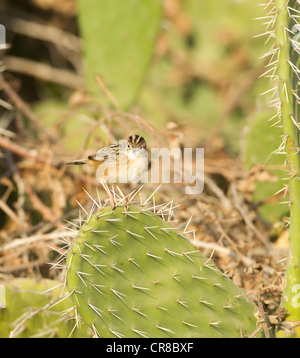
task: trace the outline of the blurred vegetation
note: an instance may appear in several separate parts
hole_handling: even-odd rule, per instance
[[[81,330],[77,329],[73,330],[75,318],[74,312],[70,310],[72,306],[70,298],[65,294],[67,296],[63,301],[59,302],[62,296],[62,289],[59,281],[45,279],[41,281],[28,278],[18,278],[9,282],[6,286],[6,298],[7,306],[0,310],[0,338],[7,338],[12,331],[11,337],[26,338],[42,337],[43,338],[68,338],[69,334],[73,338],[89,338],[88,329],[85,325]],[[32,315],[25,319],[28,313]]]
[[[96,76],[100,75],[106,86],[111,91],[119,106],[125,110],[130,106],[135,99],[149,64],[156,40],[158,31],[160,26],[162,10],[162,3],[160,0],[144,1],[135,0],[119,1],[91,0],[93,1],[78,0],[78,18],[81,36],[83,43],[83,53],[85,61],[85,72],[87,77],[88,89],[95,93],[95,98],[99,99],[99,86],[95,80]]]
[[[264,60],[259,59],[266,51],[265,38],[257,37],[264,28],[255,18],[261,16],[258,0],[216,0],[212,2],[193,0],[177,0],[155,1],[139,3],[135,0],[129,2],[111,1],[92,1],[78,0],[78,31],[83,40],[83,70],[86,74],[88,88],[95,96],[93,106],[80,98],[73,111],[66,99],[66,92],[54,84],[45,86],[52,91],[50,96],[48,92],[36,102],[36,113],[50,130],[57,129],[63,145],[73,153],[102,144],[106,134],[101,128],[95,126],[87,141],[82,134],[89,122],[89,118],[103,118],[111,106],[138,113],[155,126],[163,129],[176,123],[182,129],[187,145],[204,147],[207,155],[217,155],[219,149],[225,150],[229,155],[240,156],[247,168],[260,164],[271,167],[283,164],[283,157],[270,155],[280,144],[280,129],[270,127],[268,103],[269,97],[259,95],[269,89],[269,81],[258,77],[263,73]],[[262,208],[261,213],[264,218],[271,221],[278,219],[287,212],[287,205],[278,205],[277,199],[270,204],[263,202],[282,188],[282,181],[274,180],[265,182],[258,180],[255,200]],[[96,80],[96,75],[100,75],[108,95],[104,93]],[[117,137],[124,137],[124,127],[121,132],[118,125],[114,129]],[[284,177],[284,173],[278,169],[275,174]],[[149,142],[152,137],[144,132]]]
[[[205,173],[207,177],[205,189],[201,196],[187,198],[179,186],[166,186],[156,200],[178,201],[183,208],[178,215],[180,220],[187,220],[192,214],[197,231],[206,244],[209,240],[233,247],[244,260],[235,262],[231,256],[221,258],[219,267],[230,273],[247,290],[267,284],[262,277],[263,267],[282,261],[276,259],[265,262],[257,232],[278,236],[282,231],[284,217],[288,211],[283,192],[273,195],[283,188],[285,176],[283,169],[284,156],[274,154],[281,144],[281,129],[272,119],[274,112],[268,105],[272,95],[268,78],[259,78],[265,71],[266,59],[262,56],[270,49],[265,37],[258,36],[266,30],[263,22],[254,19],[263,16],[260,5],[261,0],[108,0],[2,0],[0,4],[0,22],[6,26],[9,47],[0,53],[2,64],[0,76],[0,130],[1,155],[0,160],[0,245],[0,274],[25,275],[34,271],[46,277],[57,278],[45,262],[54,261],[59,256],[46,245],[50,241],[55,250],[59,246],[58,240],[46,236],[67,223],[64,221],[77,216],[78,202],[84,205],[91,202],[81,187],[96,196],[97,183],[90,168],[65,168],[62,163],[82,157],[114,141],[135,133],[145,136],[149,146],[184,147],[203,147],[205,151]],[[281,287],[281,276],[272,268],[268,273],[273,286]],[[42,234],[42,239],[26,245],[26,238]],[[15,250],[10,247],[12,241],[25,238]],[[279,222],[279,233],[271,227]],[[242,209],[233,193],[242,201]],[[251,268],[245,262],[255,263]],[[249,253],[250,261],[244,259]]]
[[[54,0],[46,2],[35,0],[25,2],[14,0],[2,2],[0,20],[7,28],[7,39],[10,46],[4,56],[5,75],[22,99],[31,104],[32,116],[38,119],[56,141],[52,148],[52,158],[60,162],[107,144],[108,133],[111,140],[121,138],[134,131],[136,125],[151,145],[155,133],[162,133],[160,145],[180,145],[205,148],[206,158],[220,158],[224,155],[241,158],[247,169],[261,164],[272,175],[259,177],[254,198],[264,219],[275,221],[287,212],[287,205],[276,205],[279,201],[272,195],[282,188],[284,173],[279,169],[283,162],[282,156],[271,155],[280,145],[280,130],[267,120],[273,116],[268,107],[269,96],[259,96],[270,88],[267,78],[258,78],[264,71],[265,60],[259,58],[268,50],[263,37],[255,37],[263,31],[263,25],[254,19],[260,16],[259,0],[215,0],[211,2],[194,0],[136,1],[90,1],[87,7],[87,0],[69,0],[61,4]],[[30,126],[32,138],[40,136],[38,127],[32,124],[24,112],[18,113],[18,120],[5,110],[0,122],[3,128],[14,128],[22,134],[22,128]],[[152,132],[136,121],[135,114],[146,119],[153,128]],[[37,69],[37,64],[45,64],[54,71],[42,76]],[[164,131],[173,131],[174,143],[166,142]],[[38,33],[34,27],[35,23],[41,24],[50,34]],[[15,59],[26,61],[18,64]]]

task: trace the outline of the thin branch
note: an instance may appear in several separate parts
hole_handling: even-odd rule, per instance
[[[13,56],[6,56],[3,61],[6,70],[9,71],[16,72],[31,76],[39,79],[45,81],[53,82],[74,89],[78,89],[84,87],[84,78],[68,70],[55,68],[49,65],[44,64],[39,62]]]
[[[33,235],[29,237],[25,238],[17,238],[10,242],[0,247],[0,252],[6,251],[9,250],[14,249],[17,247],[43,241],[48,241],[60,239],[65,236],[74,236],[74,233],[70,232],[72,231],[67,231],[58,232],[60,231],[55,231],[51,233],[45,234],[41,234]]]
[[[32,122],[36,128],[40,129],[45,136],[50,140],[55,143],[57,140],[42,124],[36,115],[32,112],[30,108],[15,91],[10,85],[4,78],[2,74],[0,74],[0,86],[16,107],[18,109]]]
[[[257,229],[251,221],[240,204],[239,204],[237,191],[234,183],[233,182],[231,186],[233,197],[234,202],[237,209],[240,213],[243,219],[248,226],[256,235],[265,246],[267,247],[269,246],[269,242],[267,240]]]
[[[219,188],[211,178],[206,175],[205,176],[204,181],[207,185],[220,200],[223,206],[226,210],[230,210],[231,208],[231,204],[228,198],[224,195],[223,191]]]
[[[13,17],[6,15],[2,22],[6,27],[10,29],[16,33],[37,39],[50,42],[56,45],[63,46],[68,49],[75,52],[81,52],[81,43],[80,38],[71,33],[67,32],[55,27],[35,22],[19,18]]]
[[[50,162],[47,161],[39,156],[34,154],[27,149],[8,140],[0,137],[0,147],[1,147],[5,148],[14,153],[22,157],[30,159],[37,163],[41,164],[42,166],[46,166],[52,168],[56,170],[61,170],[62,164],[57,164]],[[99,186],[99,183],[94,179],[90,177],[78,174],[66,168],[65,172],[63,172],[67,175],[80,181],[80,182],[87,183],[97,186]]]
[[[9,216],[20,228],[21,224],[20,221],[18,217],[12,209],[2,200],[0,200],[0,209],[4,211],[8,217]]]

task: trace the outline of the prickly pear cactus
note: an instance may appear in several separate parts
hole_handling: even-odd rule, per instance
[[[66,292],[62,295],[61,283],[53,280],[47,279],[37,280],[29,278],[19,278],[3,284],[2,289],[5,290],[5,302],[2,302],[3,307],[0,308],[0,338],[9,338],[7,337],[20,338],[38,337],[49,338],[90,337],[88,326],[84,325],[79,328],[75,324],[74,312],[72,302]]]
[[[282,306],[287,310],[287,319],[297,323],[300,319],[299,298],[300,278],[300,161],[299,157],[300,137],[300,114],[299,107],[300,99],[299,94],[300,76],[299,78],[300,52],[299,32],[300,26],[299,20],[300,8],[300,0],[271,0],[263,7],[265,12],[262,18],[266,25],[266,30],[264,33],[268,38],[266,42],[272,42],[271,47],[263,57],[269,59],[266,68],[265,76],[270,78],[271,86],[267,92],[272,93],[270,104],[276,109],[276,115],[273,117],[276,124],[282,126],[282,141],[276,152],[279,154],[285,153],[286,171],[284,174],[288,173],[289,181],[281,191],[285,193],[288,192],[290,217],[289,224],[289,233],[290,253],[289,261],[287,267],[285,288],[282,297]],[[300,327],[298,326],[298,336],[300,333]]]
[[[278,0],[275,2],[277,12],[275,33],[276,39],[276,47],[279,47],[277,68],[279,100],[279,117],[282,123],[287,163],[288,163],[289,177],[290,221],[289,229],[290,257],[287,269],[286,278],[286,285],[283,296],[283,305],[286,309],[289,315],[289,319],[293,321],[300,321],[300,315],[299,303],[297,301],[297,295],[300,285],[300,222],[299,218],[300,212],[300,161],[299,157],[300,137],[300,130],[299,123],[300,119],[299,102],[299,64],[300,56],[299,29],[300,25],[299,22],[300,4],[299,0],[290,0],[288,1]],[[300,328],[298,325],[298,334],[300,334]]]
[[[83,319],[93,330],[96,336],[103,337],[243,337],[251,335],[257,328],[257,321],[254,315],[257,307],[236,285],[219,271],[211,260],[206,258],[185,238],[176,231],[168,222],[142,207],[130,206],[129,208],[117,207],[113,210],[109,207],[99,211],[90,217],[88,221],[81,226],[77,237],[72,243],[67,259],[67,268],[66,283],[74,303],[77,307]]]

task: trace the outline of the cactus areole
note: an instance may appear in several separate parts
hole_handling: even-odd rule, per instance
[[[117,207],[113,210],[109,207],[95,213],[81,228],[68,253],[66,282],[73,301],[83,319],[93,330],[97,337],[149,337],[154,338],[167,337],[245,337],[251,335],[257,328],[257,321],[254,315],[256,306],[235,284],[218,270],[211,259],[206,258],[182,235],[167,222],[157,215],[141,207],[130,206],[129,208]]]

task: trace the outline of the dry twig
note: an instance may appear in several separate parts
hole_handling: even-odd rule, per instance
[[[39,79],[45,81],[52,82],[74,89],[84,88],[84,78],[68,70],[55,68],[51,66],[27,59],[11,56],[6,56],[3,62],[6,69],[8,71],[16,72],[28,75]]]
[[[0,248],[0,252],[3,252],[8,250],[15,249],[21,246],[28,245],[38,242],[56,241],[57,240],[62,238],[63,237],[73,237],[74,235],[75,234],[70,231],[65,231],[59,232],[61,231],[56,231],[46,234],[40,234],[34,235],[24,238],[17,238],[6,244],[1,247]]]
[[[236,207],[242,216],[243,219],[248,226],[256,235],[260,240],[266,247],[269,247],[269,243],[267,239],[259,232],[250,219],[248,215],[247,215],[242,207],[239,202],[238,197],[237,191],[236,187],[234,183],[232,183],[231,186],[234,202]]]
[[[58,140],[41,124],[41,123],[37,117],[31,110],[30,108],[21,98],[4,78],[2,74],[0,72],[0,87],[6,94],[13,103],[17,109],[19,109],[32,123],[36,128],[40,129],[42,134],[48,139],[55,142]]]

